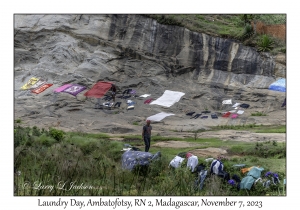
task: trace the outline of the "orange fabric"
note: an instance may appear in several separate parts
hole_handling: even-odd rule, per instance
[[[85,96],[90,97],[100,98],[104,96],[107,91],[111,88],[112,84],[111,82],[101,82],[103,81],[96,83],[91,89],[84,94]]]
[[[42,92],[53,85],[54,84],[45,84],[40,87],[36,89],[32,90],[32,93],[34,93],[38,94]]]
[[[254,166],[247,168],[242,168],[241,171],[243,174],[251,170]]]

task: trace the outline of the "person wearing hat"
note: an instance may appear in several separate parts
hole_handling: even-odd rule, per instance
[[[143,126],[142,138],[144,139],[145,147],[145,152],[148,152],[150,148],[151,133],[152,127],[150,124],[152,122],[149,120],[146,121],[147,124]]]

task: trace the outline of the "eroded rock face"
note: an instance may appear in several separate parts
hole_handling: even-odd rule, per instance
[[[274,58],[266,53],[259,53],[234,41],[192,32],[182,27],[161,25],[154,20],[137,15],[15,15],[15,30],[14,34],[15,52],[15,118],[21,118],[30,124],[37,124],[47,127],[58,123],[63,128],[73,130],[128,132],[140,131],[140,127],[132,124],[136,122],[142,123],[148,116],[164,111],[175,113],[176,117],[172,120],[165,119],[162,126],[167,129],[187,127],[186,131],[212,125],[228,123],[228,119],[220,119],[219,121],[197,122],[186,119],[185,112],[189,110],[200,111],[207,109],[214,111],[223,111],[221,101],[231,98],[236,101],[250,104],[250,110],[267,112],[278,111],[286,94],[268,90],[269,85],[276,80],[277,76],[281,77],[285,76],[285,65],[280,57]],[[134,99],[137,103],[134,110],[126,110],[126,100],[122,100],[122,105],[119,110],[109,113],[94,109],[95,99],[86,99],[81,93],[75,97],[65,93],[54,96],[53,89],[66,83],[76,83],[90,88],[99,80],[115,82],[122,91],[128,88],[136,89],[138,94],[150,93],[152,98],[158,98],[166,90],[180,91],[187,93],[178,103],[169,108],[165,108],[153,105],[145,105],[142,99]],[[19,89],[32,76],[43,78],[54,85],[45,91],[37,95]]]

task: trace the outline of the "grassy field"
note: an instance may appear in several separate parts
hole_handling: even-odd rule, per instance
[[[249,14],[245,18],[244,14],[149,14],[145,16],[158,20],[159,23],[169,25],[175,25],[183,27],[195,32],[204,33],[212,36],[226,38],[236,40],[243,43],[245,45],[258,48],[259,46],[259,42],[262,38],[262,35],[251,33],[245,36],[246,26],[247,21],[253,20],[262,22],[267,25],[280,24],[286,24],[286,14],[255,14],[250,17]],[[286,53],[286,45],[285,41],[269,36],[269,37],[274,43],[272,49],[268,50],[273,54],[282,53]]]
[[[230,156],[235,155],[231,158],[223,159],[224,170],[231,175],[236,174],[242,179],[245,175],[237,168],[232,165],[237,164],[246,164],[246,167],[259,166],[264,168],[262,176],[269,171],[277,173],[281,181],[286,177],[286,151],[285,144],[272,141],[261,143],[238,142],[222,141],[218,139],[198,139],[188,138],[179,140],[198,143],[201,145],[193,148],[175,148],[152,147],[149,151],[153,154],[160,151],[162,155],[160,159],[152,163],[147,167],[138,167],[132,171],[124,170],[121,166],[122,148],[126,143],[143,150],[144,146],[140,136],[125,136],[124,141],[118,141],[110,140],[108,134],[67,133],[53,128],[48,130],[36,128],[22,127],[20,123],[16,123],[14,141],[15,195],[19,196],[28,195],[41,195],[46,196],[57,195],[61,196],[70,195],[98,195],[121,196],[136,195],[173,196],[177,195],[184,196],[204,195],[221,196],[242,196],[253,195],[260,196],[271,195],[278,196],[285,195],[285,187],[282,183],[265,188],[260,184],[255,185],[249,190],[240,190],[230,185],[220,177],[207,176],[202,190],[196,189],[194,185],[197,175],[186,168],[186,159],[180,167],[175,169],[169,166],[170,161],[178,154],[187,152],[191,150],[209,147],[225,148]],[[166,137],[158,136],[153,138],[153,143],[171,139]],[[199,164],[203,163],[208,171],[210,166],[203,157],[199,157]],[[274,133],[274,128],[265,128],[265,132],[269,129]]]

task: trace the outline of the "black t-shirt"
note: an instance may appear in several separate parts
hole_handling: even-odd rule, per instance
[[[151,125],[147,126],[149,125],[145,125],[144,127],[143,125],[144,136],[148,137],[152,136],[151,135],[152,126]]]

